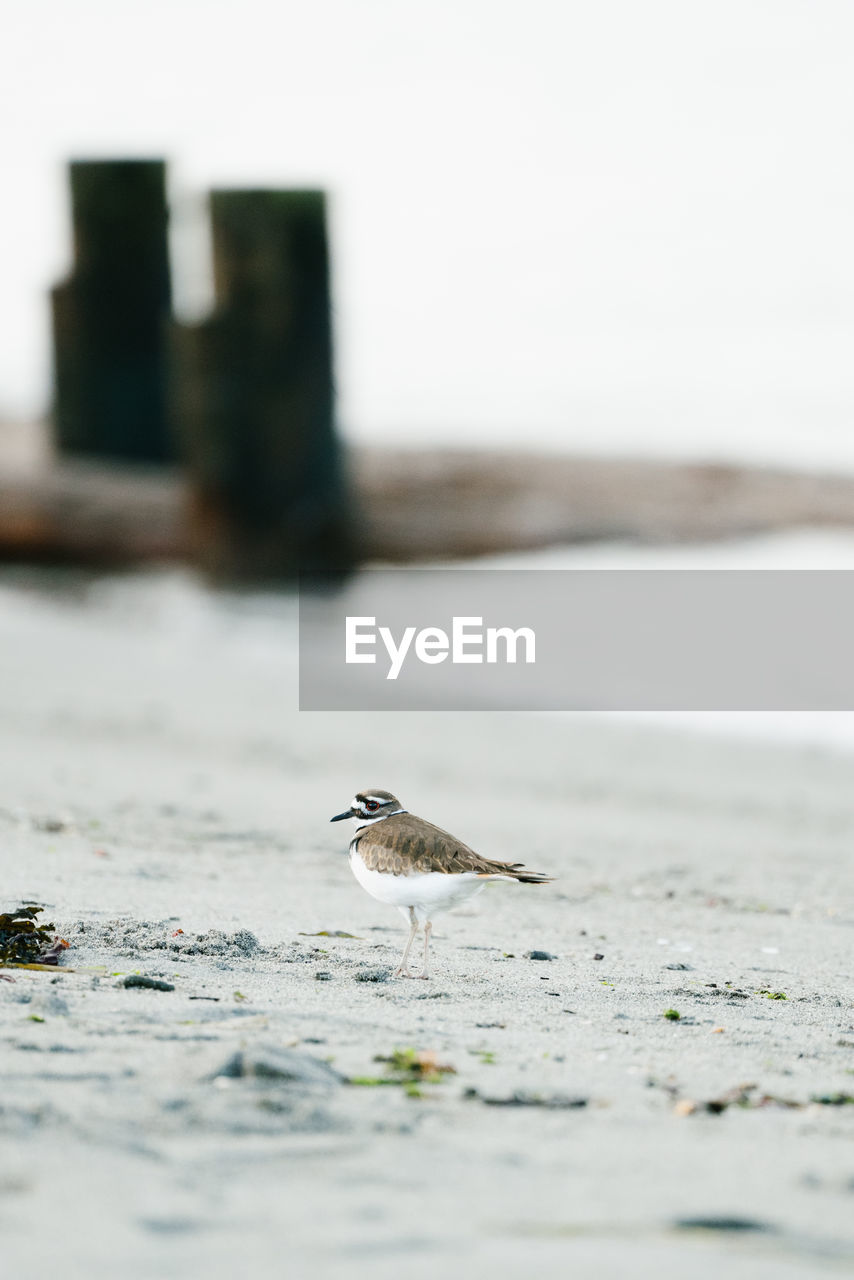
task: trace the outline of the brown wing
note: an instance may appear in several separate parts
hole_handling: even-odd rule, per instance
[[[397,875],[413,872],[455,874],[470,872],[483,876],[500,875],[531,883],[547,882],[550,877],[537,873],[527,872],[520,863],[507,863],[483,858],[453,836],[432,824],[409,813],[390,816],[367,828],[356,837],[358,851],[368,869],[387,872]]]

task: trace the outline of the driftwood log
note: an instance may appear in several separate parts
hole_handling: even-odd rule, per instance
[[[405,561],[479,555],[595,540],[623,539],[646,544],[722,539],[796,526],[854,526],[854,476],[810,474],[747,467],[631,459],[451,451],[419,452],[363,450],[353,456],[353,472],[364,519],[363,542],[369,557]]]
[[[854,476],[811,474],[745,467],[622,459],[456,451],[414,451],[365,448],[350,451],[349,468],[359,508],[359,558],[404,563],[475,556],[593,540],[624,539],[648,544],[729,538],[799,526],[854,527]],[[3,468],[0,451],[0,557],[6,560],[46,560],[102,565],[158,561],[204,561],[203,549],[194,544],[187,486],[180,470],[142,468],[76,460]]]

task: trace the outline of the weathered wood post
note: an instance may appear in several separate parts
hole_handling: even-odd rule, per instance
[[[195,326],[176,326],[173,355],[175,416],[181,427],[193,497],[193,524],[199,559],[214,574],[235,578],[280,578],[316,568],[346,568],[352,560],[349,513],[334,420],[332,348],[325,199],[322,191],[222,190],[211,193],[216,305],[211,318]]]
[[[59,451],[154,462],[171,461],[177,453],[167,414],[168,325],[171,308],[164,162],[159,160],[73,161],[70,170],[75,260],[71,276],[52,291],[55,368],[54,425]]]

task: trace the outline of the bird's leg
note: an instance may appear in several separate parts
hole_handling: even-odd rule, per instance
[[[410,950],[416,933],[418,928],[418,923],[414,910],[411,906],[409,909],[411,926],[410,933],[400,964],[394,972],[393,977],[408,977],[412,976],[409,972],[407,966],[407,962]]]
[[[423,970],[420,976],[421,979],[428,979],[429,975],[427,966],[428,960],[428,952],[430,939],[432,928],[432,921],[426,920],[424,927],[424,951]]]

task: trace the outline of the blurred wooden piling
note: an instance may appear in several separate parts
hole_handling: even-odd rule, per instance
[[[349,503],[334,425],[332,349],[325,197],[321,191],[220,190],[211,195],[216,306],[212,317],[195,326],[174,326],[172,401],[188,466],[191,540],[198,560],[216,576],[228,578],[283,578],[300,569],[348,567],[353,558]]]
[[[167,412],[167,338],[171,304],[164,163],[158,160],[73,161],[70,170],[75,262],[70,277],[52,292],[55,363],[54,426],[59,452],[157,463],[172,461],[177,453]]]

